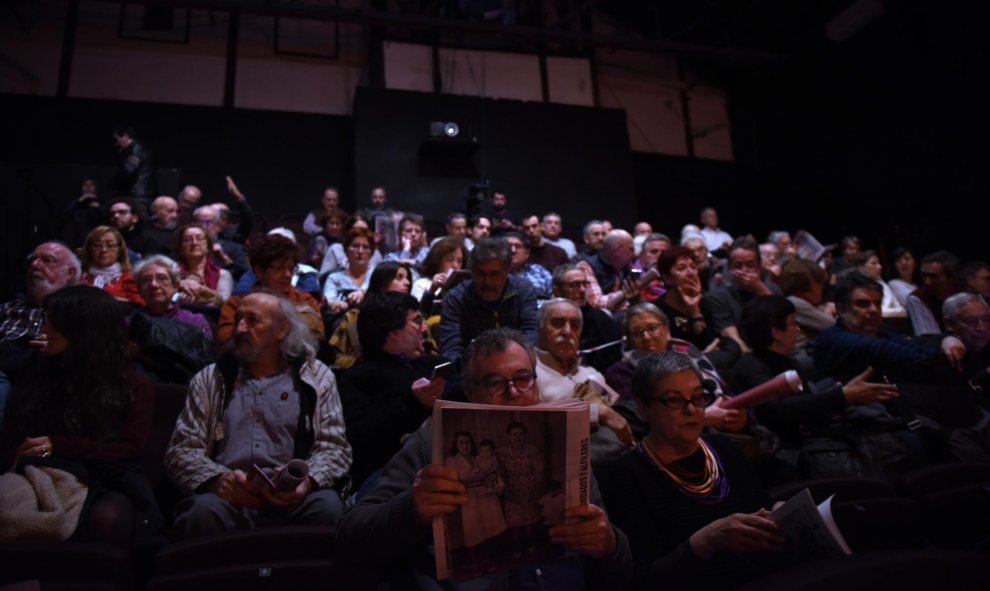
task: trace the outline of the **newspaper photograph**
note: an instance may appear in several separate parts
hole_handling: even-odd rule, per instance
[[[583,401],[571,400],[559,404],[518,407],[495,406],[439,401],[434,407],[433,462],[454,469],[467,489],[468,502],[456,511],[433,521],[438,578],[463,581],[528,563],[553,560],[564,556],[564,548],[549,541],[548,528],[564,523],[564,508],[590,502],[590,463],[589,406]]]

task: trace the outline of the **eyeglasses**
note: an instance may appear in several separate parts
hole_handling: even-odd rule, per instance
[[[678,396],[671,396],[651,398],[651,402],[659,402],[671,409],[675,410],[684,411],[690,405],[699,408],[704,408],[713,402],[714,398],[711,394],[707,393],[690,398],[686,398]]]
[[[206,243],[208,239],[204,236],[187,236],[183,237],[181,243],[183,244],[187,244]]]
[[[29,267],[36,261],[40,261],[41,265],[47,267],[51,267],[57,265],[59,261],[54,257],[50,255],[43,255],[39,256],[34,254],[29,254],[25,260],[25,266]]]
[[[563,288],[570,289],[587,288],[590,284],[590,282],[585,280],[586,281],[574,281],[560,284]]]
[[[518,392],[523,393],[531,391],[534,387],[536,378],[535,374],[526,372],[515,375],[512,379],[507,379],[501,376],[490,376],[478,382],[487,392],[491,397],[502,397],[507,394],[510,386],[514,387]]]
[[[362,244],[352,243],[348,248],[348,249],[359,250],[369,250],[367,251],[373,250],[371,246],[366,244]]]
[[[95,242],[91,243],[91,247],[98,250],[101,249],[115,249],[118,247],[118,243],[115,241],[109,241],[105,242]]]
[[[649,336],[651,337],[659,335],[664,325],[660,324],[653,324],[637,330],[631,330],[630,335],[636,338],[643,338]]]
[[[990,327],[990,316],[978,316],[976,317],[960,318],[959,321],[963,324],[972,329],[978,329],[981,325]]]

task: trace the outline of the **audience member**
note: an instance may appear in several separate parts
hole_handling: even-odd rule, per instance
[[[176,506],[175,531],[180,538],[200,537],[232,530],[283,524],[336,525],[343,512],[343,496],[347,496],[351,449],[346,439],[339,397],[332,371],[314,358],[316,346],[311,332],[289,300],[273,292],[253,292],[237,302],[233,345],[216,364],[210,365],[193,378],[185,410],[180,414],[164,461],[169,476],[187,496]],[[290,460],[305,460],[309,475],[287,491],[277,485]],[[251,470],[258,465],[276,485]]]
[[[399,261],[416,268],[420,267],[428,254],[429,248],[426,243],[426,237],[423,218],[419,215],[406,213],[399,222],[401,242],[401,251],[390,253],[385,256],[385,261]]]
[[[550,273],[558,266],[567,262],[569,257],[564,250],[545,241],[542,234],[542,228],[538,216],[534,214],[523,218],[521,225],[521,232],[525,236],[529,253],[528,263],[540,265]]]
[[[114,195],[133,198],[135,207],[139,217],[146,218],[148,214],[148,202],[157,192],[157,171],[154,165],[151,152],[145,145],[139,142],[133,128],[125,125],[117,125],[113,131],[113,138],[120,156],[120,161],[111,184]]]
[[[923,285],[907,298],[907,308],[915,335],[939,334],[945,331],[942,316],[942,304],[951,295],[958,291],[959,259],[952,253],[945,251],[938,251],[924,257],[921,262],[921,272]]]
[[[739,331],[738,327],[741,320],[743,306],[754,297],[762,295],[770,295],[779,292],[779,288],[764,281],[761,275],[760,253],[757,245],[753,240],[746,238],[739,238],[728,247],[730,281],[726,284],[713,290],[704,297],[708,302],[711,315],[710,322],[713,329],[721,336],[733,338],[746,353],[750,350]]]
[[[311,237],[309,263],[318,269],[322,268],[323,261],[332,245],[340,243],[344,234],[344,226],[347,216],[343,209],[336,208],[325,211],[321,211],[317,220],[321,228],[319,232]]]
[[[174,256],[172,249],[175,231],[177,227],[178,213],[178,205],[175,199],[169,196],[163,195],[155,198],[151,204],[151,216],[145,228],[146,235],[150,245],[150,254],[158,254]]]
[[[67,203],[60,213],[60,231],[59,235],[64,243],[73,247],[81,244],[86,236],[93,228],[101,223],[101,205],[98,195],[95,181],[91,179],[84,179],[81,184],[80,195]]]
[[[239,277],[248,270],[247,251],[245,245],[228,240],[224,240],[219,237],[219,233],[222,228],[222,224],[218,208],[213,205],[206,205],[196,208],[193,214],[194,219],[206,232],[212,242],[211,247],[211,256],[220,266],[229,271],[235,279]]]
[[[334,187],[328,187],[324,189],[321,199],[321,208],[310,211],[305,218],[303,222],[303,232],[312,237],[315,237],[325,230],[325,225],[319,221],[333,211],[340,209],[339,191]]]
[[[559,213],[553,212],[549,212],[543,215],[542,222],[542,233],[545,241],[564,250],[568,257],[573,259],[577,254],[577,250],[574,242],[569,239],[562,236],[562,219]]]
[[[324,285],[323,293],[328,303],[330,311],[336,314],[344,312],[348,309],[359,305],[368,288],[368,284],[374,267],[370,264],[371,254],[374,249],[374,236],[370,231],[357,228],[351,228],[344,237],[343,245],[347,255],[348,264],[346,269],[331,273],[327,278]]]
[[[193,326],[200,330],[206,338],[212,341],[213,337],[212,330],[207,320],[203,315],[183,309],[178,303],[176,295],[181,284],[179,267],[176,262],[162,255],[154,255],[143,260],[136,266],[134,274],[139,292],[144,302],[144,310],[149,316],[169,319]]]
[[[401,447],[405,436],[416,431],[431,414],[433,404],[442,394],[447,380],[442,376],[430,378],[434,368],[445,360],[426,353],[424,347],[426,326],[417,301],[406,293],[390,292],[370,293],[362,304],[357,321],[357,329],[363,353],[360,360],[343,374],[340,384],[341,396],[348,439],[353,448],[354,458],[351,474],[356,486],[378,472]]]
[[[700,213],[700,220],[702,225],[700,233],[704,239],[707,248],[709,252],[715,252],[726,248],[732,243],[733,239],[731,235],[719,228],[719,219],[717,211],[712,207],[707,207]]]
[[[893,263],[891,267],[894,272],[890,274],[888,283],[899,303],[906,308],[907,304],[907,299],[918,287],[917,265],[915,257],[910,248],[900,247],[894,250],[892,258]]]
[[[874,250],[864,250],[850,257],[848,261],[852,269],[872,279],[881,285],[884,293],[881,311],[883,318],[907,318],[907,313],[903,306],[898,302],[892,289],[883,281],[882,268],[879,257]]]
[[[470,217],[468,221],[469,228],[468,233],[472,244],[482,239],[490,236],[492,227],[490,219],[482,215],[477,215],[477,214]]]
[[[981,261],[974,261],[964,264],[960,271],[960,285],[962,290],[979,295],[986,301],[990,303],[990,265]]]
[[[621,357],[622,332],[609,314],[590,305],[587,299],[588,281],[585,272],[577,264],[567,263],[556,268],[553,275],[553,297],[558,298],[566,298],[578,306],[582,315],[582,328],[580,336],[580,350],[585,351],[584,358],[585,363],[602,373]]]
[[[690,342],[701,350],[707,350],[718,343],[719,336],[710,326],[706,318],[709,302],[703,298],[700,281],[693,253],[683,246],[674,246],[660,255],[657,264],[657,269],[667,289],[663,297],[652,301],[670,320],[669,329],[672,337]]]
[[[588,258],[601,252],[606,234],[603,224],[600,220],[591,220],[584,225],[583,232],[583,243],[578,251],[577,255],[582,258]]]
[[[186,185],[180,192],[177,199],[178,205],[178,213],[177,224],[184,225],[194,221],[193,215],[194,211],[198,206],[202,198],[202,192],[197,186],[191,185]]]
[[[537,294],[538,299],[548,299],[552,289],[552,275],[545,267],[529,262],[531,251],[528,244],[521,233],[514,231],[509,231],[502,236],[508,244],[512,255],[512,263],[510,267],[510,277],[517,278],[528,283]]]
[[[505,192],[497,189],[493,189],[491,199],[491,208],[487,217],[491,220],[492,226],[492,235],[497,237],[503,235],[506,231],[518,230],[521,220],[519,215],[508,208],[508,204],[507,197]]]
[[[409,572],[393,573],[393,585],[400,588],[420,587],[413,581],[436,578],[431,539],[431,523],[434,518],[450,513],[467,502],[468,491],[455,469],[432,463],[432,430],[428,422],[412,435],[384,469],[375,487],[357,504],[347,511],[338,531],[337,546],[342,558],[372,567],[404,560]],[[497,584],[513,590],[544,587],[575,589],[623,588],[629,580],[630,558],[624,534],[612,526],[602,506],[596,483],[592,478],[589,504],[567,508],[568,524],[550,527],[550,540],[574,551],[562,560],[516,568],[508,573],[495,573],[467,584],[473,588],[491,588]],[[464,392],[470,402],[510,406],[529,406],[539,403],[540,393],[535,381],[534,357],[525,337],[514,332],[497,330],[482,333],[467,347],[463,364],[465,371]],[[485,239],[475,247],[485,250]]]
[[[436,330],[442,356],[448,359],[457,360],[466,344],[486,330],[493,328],[513,328],[526,334],[531,340],[535,340],[537,295],[527,282],[508,276],[511,265],[511,251],[506,240],[490,238],[479,241],[471,255],[471,279],[457,286],[444,297],[440,322]]]
[[[177,254],[180,272],[180,282],[178,286],[181,300],[188,303],[219,307],[230,297],[233,287],[233,278],[230,272],[220,267],[211,256],[214,244],[210,233],[197,222],[182,227],[174,233],[173,251]]]
[[[111,226],[97,226],[87,236],[84,242],[81,256],[82,272],[80,282],[105,290],[119,300],[132,302],[143,305],[131,272],[131,267],[127,254],[127,245],[117,229]]]

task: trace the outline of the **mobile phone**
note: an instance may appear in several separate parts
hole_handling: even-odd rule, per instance
[[[434,367],[432,371],[430,381],[439,378],[447,379],[448,378],[452,368],[452,362],[444,362]]]

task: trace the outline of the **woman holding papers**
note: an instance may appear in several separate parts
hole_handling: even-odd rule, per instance
[[[688,357],[672,352],[655,353],[640,361],[633,378],[633,390],[638,408],[650,427],[648,433],[635,450],[620,458],[607,479],[603,479],[603,493],[613,519],[629,535],[636,569],[635,580],[638,588],[732,588],[765,573],[777,563],[774,552],[782,548],[785,540],[768,516],[769,498],[745,457],[727,440],[717,435],[704,435],[704,407],[710,401],[701,386],[702,376]]]

